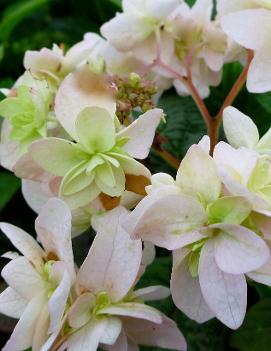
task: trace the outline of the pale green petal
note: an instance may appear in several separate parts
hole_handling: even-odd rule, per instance
[[[120,166],[120,163],[115,158],[111,157],[106,154],[101,154],[101,158],[102,157],[107,161],[113,165],[113,166],[118,167]]]
[[[221,181],[214,161],[201,147],[197,145],[193,145],[188,151],[182,162],[180,166],[177,174],[176,183],[181,189],[185,194],[190,195],[197,197],[202,200],[207,204],[213,202],[218,199],[221,191]]]
[[[66,195],[71,195],[80,191],[84,189],[91,184],[94,178],[94,174],[86,174],[86,161],[83,161],[80,163],[68,172],[63,179],[60,191],[61,194]]]
[[[210,224],[218,223],[237,224],[241,224],[249,215],[252,209],[251,205],[245,198],[236,196],[231,196],[227,197],[224,197],[217,200],[207,208],[207,211]]]
[[[151,174],[149,170],[141,163],[137,161],[129,156],[119,153],[111,152],[107,154],[113,157],[119,161],[120,165],[126,174],[137,175],[142,175],[150,179],[151,175]]]
[[[257,127],[251,118],[242,113],[234,107],[229,106],[224,110],[223,115],[223,125],[226,136],[228,141],[230,145],[236,148],[241,147],[254,148],[259,140],[259,135]]]
[[[116,183],[116,180],[113,173],[112,166],[108,163],[110,162],[105,162],[105,163],[101,165],[98,167],[97,168],[95,172],[95,180],[99,181],[99,182],[103,183],[110,188],[111,188],[115,187]]]
[[[39,140],[31,144],[29,148],[29,152],[31,156],[34,160],[39,165],[46,171],[55,175],[59,176],[63,176],[74,167],[79,164],[82,160],[81,156],[78,150],[72,142],[63,139],[55,138],[48,138],[43,140]]]
[[[116,197],[117,196],[121,196],[125,189],[125,175],[123,170],[121,167],[117,168],[116,168],[112,166],[113,175],[116,182],[115,186],[114,187],[110,187],[102,181],[100,177],[95,177],[95,182],[102,192],[110,196]]]
[[[101,191],[96,185],[94,182],[93,183],[79,192],[76,193],[72,195],[67,195],[69,196],[62,195],[61,197],[68,205],[71,209],[72,210],[74,210],[87,205],[91,203],[99,194]]]
[[[98,107],[87,107],[80,113],[76,121],[76,129],[78,137],[78,141],[91,153],[104,152],[110,150],[115,144],[115,128],[113,120],[108,111],[102,108]]]
[[[25,112],[26,107],[24,103],[19,98],[15,97],[11,97],[5,99],[0,102],[0,115],[5,118],[11,118],[19,114],[22,114],[27,112],[26,110]],[[27,106],[28,112],[32,112],[32,108],[31,106]]]
[[[104,163],[104,161],[102,157],[98,155],[94,155],[91,159],[87,166],[86,170],[87,174],[89,174],[98,166]]]

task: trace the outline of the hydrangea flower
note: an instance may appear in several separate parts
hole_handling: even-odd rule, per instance
[[[142,255],[141,240],[131,240],[129,236],[119,225],[121,217],[127,213],[121,206],[107,214],[105,219],[98,228],[98,231],[88,255],[77,275],[76,284],[78,297],[69,310],[67,322],[69,327],[68,332],[58,350],[81,350],[96,350],[99,346],[106,350],[139,350],[137,344],[162,347],[167,349],[186,350],[185,340],[173,321],[169,319],[157,310],[145,304],[143,300],[156,300],[168,296],[168,288],[157,286],[134,290],[134,286],[138,279]]]
[[[172,183],[171,179],[164,176],[160,186],[151,190],[150,194],[142,200],[132,213],[123,220],[123,224],[134,238],[141,238],[162,247],[172,250],[182,249],[174,253],[174,262],[171,289],[175,304],[191,318],[199,322],[203,322],[215,316],[228,326],[235,329],[240,326],[244,318],[246,307],[246,291],[245,274],[258,269],[266,263],[270,256],[270,251],[262,238],[252,231],[241,225],[250,214],[252,207],[244,197],[231,195],[225,196],[222,192],[222,184],[214,161],[206,152],[205,147],[206,141],[200,144],[192,146],[183,160],[177,174],[176,182]]]
[[[2,275],[9,286],[0,296],[0,312],[15,318],[20,318],[9,340],[2,350],[7,351],[21,351],[31,347],[33,351],[39,351],[50,335],[60,329],[71,287],[75,277],[71,237],[71,216],[70,211],[66,204],[58,199],[51,199],[45,205],[36,221],[36,231],[42,247],[36,242],[34,238],[22,230],[8,223],[0,223],[1,230],[10,240],[15,247],[21,252],[23,256],[8,253],[4,256],[12,260],[2,269]]]
[[[161,110],[156,110],[150,111],[143,115],[131,125],[117,134],[115,130],[114,120],[106,110],[96,107],[90,107],[84,109],[79,115],[76,121],[76,128],[77,132],[76,143],[71,142],[67,140],[56,138],[49,138],[32,143],[29,149],[29,153],[34,160],[39,165],[46,171],[57,176],[63,177],[60,190],[60,196],[68,202],[72,209],[83,206],[89,203],[101,193],[116,197],[121,196],[125,189],[127,175],[149,177],[149,171],[139,162],[135,161],[133,157],[141,158],[145,158],[149,152],[149,148],[153,138],[155,128],[158,124],[163,114]]]
[[[34,78],[29,72],[25,72],[25,74],[20,78],[15,87],[13,94],[0,102],[0,115],[5,118],[1,139],[1,164],[7,168],[12,168],[13,164],[22,154],[26,152],[28,145],[33,141],[47,136],[49,132],[55,129],[58,125],[54,115],[51,111],[51,105],[53,101],[53,94],[46,80],[39,80]]]
[[[149,0],[142,0],[138,1],[124,0],[122,2],[123,12],[102,26],[101,31],[102,35],[116,48],[121,51],[129,51],[146,40],[152,34],[160,30],[161,27],[166,27],[168,17],[182,2],[182,0],[161,0],[157,1]]]

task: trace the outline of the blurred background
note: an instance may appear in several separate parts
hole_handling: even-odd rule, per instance
[[[62,44],[67,48],[82,39],[84,33],[89,31],[98,32],[100,25],[114,16],[116,12],[121,10],[121,0],[0,0],[0,88],[9,88],[23,72],[23,57],[26,50],[38,50],[43,47],[51,47],[53,43]],[[176,320],[188,340],[189,346],[188,351],[223,351],[230,350],[253,351],[271,351],[271,289],[257,284],[251,284],[249,288],[249,306],[254,306],[250,309],[243,327],[236,332],[232,332],[215,320],[199,325],[191,321],[175,308],[170,298],[157,305],[160,309]],[[167,124],[162,126],[160,132],[168,139],[164,147],[177,158],[181,160],[188,147],[199,140],[205,133],[205,126],[199,113],[190,97],[178,97],[174,91],[170,90],[164,94],[159,103],[167,114]],[[36,216],[26,204],[21,194],[20,187],[20,181],[13,175],[0,167],[0,220],[14,224],[34,235],[34,221]],[[248,94],[244,88],[234,105],[251,116],[257,124],[262,134],[271,126],[271,94],[256,95]],[[210,97],[206,101],[211,113],[217,112],[234,81],[238,76],[242,68],[238,63],[224,66],[223,81],[219,88],[212,89]],[[161,250],[154,265],[150,266],[140,285],[160,284],[167,286],[171,268],[171,258],[168,253]],[[148,161],[148,165],[153,172],[165,171],[174,174],[174,170],[160,159],[153,151]],[[15,322],[0,315],[0,348],[4,345],[13,327]],[[88,248],[91,240],[89,234],[80,237],[74,241],[75,254],[78,263],[83,260],[82,247]],[[13,248],[4,236],[0,233],[0,255]],[[0,269],[6,264],[6,260],[0,258]],[[159,348],[142,348],[140,350],[148,350],[159,351]],[[0,280],[0,290],[4,288],[4,282]],[[0,92],[0,100],[4,97]],[[189,0],[190,5],[195,1]]]

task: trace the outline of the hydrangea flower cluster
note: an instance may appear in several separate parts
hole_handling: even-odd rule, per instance
[[[25,72],[10,90],[5,89],[6,98],[0,102],[0,114],[4,119],[1,132],[0,164],[22,179],[22,190],[27,203],[38,215],[35,223],[37,239],[9,223],[0,223],[0,228],[21,254],[10,252],[3,255],[11,261],[3,268],[2,275],[8,286],[0,296],[0,312],[19,320],[3,351],[22,351],[30,347],[35,351],[96,351],[99,347],[107,351],[137,351],[140,344],[182,351],[186,350],[186,341],[174,321],[146,303],[171,296],[176,307],[199,324],[215,317],[231,329],[238,329],[244,320],[247,304],[247,279],[271,286],[271,259],[270,252],[271,230],[271,129],[261,138],[254,121],[231,105],[245,81],[250,92],[259,93],[271,91],[271,6],[268,0],[218,0],[215,19],[212,0],[197,0],[192,8],[181,0],[122,0],[123,11],[101,27],[101,35],[87,33],[82,41],[65,52],[62,47],[44,48],[39,51],[27,51],[24,60]],[[167,173],[151,174],[144,161],[158,138],[157,127],[165,121],[164,111],[156,106],[163,91],[173,86],[179,95],[191,95],[206,122],[208,133],[198,144],[192,145],[178,167],[175,179]],[[146,268],[155,258],[154,245],[169,250],[174,255],[170,287],[154,286],[138,289],[137,285]],[[240,61],[245,67],[215,118],[211,116],[203,100],[210,92],[210,87],[220,84],[224,63]],[[97,234],[81,267],[75,265],[71,239],[92,226]],[[174,166],[179,162],[161,148],[160,155]],[[228,143],[218,140],[219,129],[222,122]]]

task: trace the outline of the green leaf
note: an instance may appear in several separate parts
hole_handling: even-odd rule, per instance
[[[48,3],[51,0],[25,0],[23,1],[19,1],[8,6],[5,11],[2,17],[0,24],[0,39],[3,41],[7,40],[9,36],[14,29],[22,20],[30,15],[36,11],[42,6]]]
[[[230,345],[235,348],[241,351],[270,351],[271,339],[271,299],[264,299],[252,307],[247,314],[246,318],[244,323],[239,330],[233,333],[230,339]]]
[[[13,196],[20,187],[20,180],[13,175],[13,174],[6,172],[1,172],[0,175],[0,209],[3,209]]]
[[[137,287],[144,287],[152,285],[161,285],[168,286],[169,284],[170,277],[171,273],[172,261],[171,254],[170,256],[162,257],[157,257],[152,264],[148,266]]]
[[[207,133],[206,126],[200,113],[191,97],[180,97],[172,90],[169,92],[165,93],[159,101],[158,106],[165,110],[167,123],[161,126],[161,133],[166,137],[167,141],[164,145],[165,149],[176,157],[180,159],[184,156],[188,148],[193,144],[199,142],[203,135]]]
[[[108,1],[120,9],[121,9],[122,5],[121,4],[121,0],[108,0]]]
[[[261,106],[263,108],[270,114],[271,114],[271,93],[268,93],[264,94],[259,94],[255,95],[255,97],[257,101]]]

